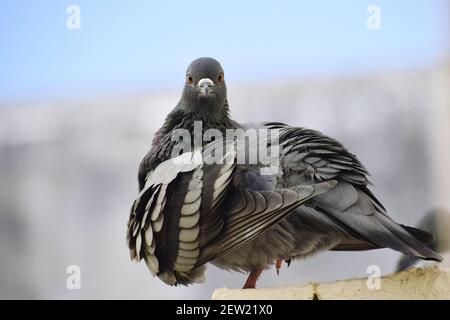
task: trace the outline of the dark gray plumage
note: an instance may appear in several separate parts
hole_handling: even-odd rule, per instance
[[[142,160],[139,170],[140,193],[133,205],[128,224],[127,240],[131,253],[131,258],[138,261],[144,259],[151,272],[170,285],[181,284],[185,285],[202,280],[205,263],[210,262],[222,268],[246,272],[251,271],[254,278],[248,286],[253,286],[260,271],[277,260],[309,256],[324,250],[364,250],[387,247],[425,259],[440,260],[439,256],[422,243],[430,238],[428,234],[417,229],[401,226],[388,217],[384,208],[368,188],[367,172],[360,162],[338,142],[315,131],[276,123],[240,124],[230,119],[223,70],[215,59],[201,58],[192,62],[186,73],[186,82],[180,102],[167,117],[163,126],[156,134],[150,151]],[[202,121],[202,130],[215,129],[224,134],[229,129],[265,128],[279,133],[280,171],[265,177],[259,173],[262,165],[237,164],[235,140],[225,139],[203,144],[201,149],[183,153],[177,160],[203,154],[203,163],[172,161],[172,153],[175,143],[171,138],[175,129],[185,129],[194,134],[194,121]],[[226,149],[222,157],[233,160],[220,164],[206,164],[211,151],[218,147]]]
[[[425,216],[418,226],[422,229],[432,233],[435,237],[429,244],[430,248],[439,253],[443,253],[450,250],[450,212],[444,209],[433,209],[425,215]],[[419,259],[415,256],[409,255],[405,255],[400,258],[397,267],[397,271],[402,271],[411,267],[414,266]]]

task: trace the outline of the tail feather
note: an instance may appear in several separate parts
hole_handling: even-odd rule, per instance
[[[404,225],[400,225],[416,238],[422,242],[423,244],[430,245],[434,240],[434,236],[428,232],[424,230],[409,226]]]
[[[353,238],[345,239],[337,246],[332,249],[334,251],[358,251],[379,249],[389,247],[405,253],[405,264],[410,261],[415,261],[419,258],[426,260],[442,261],[442,258],[428,246],[433,240],[433,236],[429,233],[420,229],[403,225],[398,225],[405,230],[400,236],[397,235],[390,230],[390,236],[385,238],[384,242],[376,241],[379,243],[374,243],[373,238],[372,240],[364,239],[357,239]],[[414,242],[414,244],[405,244],[405,236],[409,239],[416,238],[413,241],[409,240],[409,243]],[[398,242],[404,243],[400,246]]]
[[[407,250],[398,250],[406,254],[413,255],[425,260],[442,261],[442,257],[426,245],[431,242],[433,238],[430,234],[425,231],[416,228],[403,226],[398,224],[391,219],[386,216],[380,216],[380,220],[387,229],[396,237],[401,241],[402,245]]]
[[[323,213],[337,221],[338,225],[344,225],[350,236],[364,243],[372,244],[375,247],[383,248],[387,247],[403,253],[407,255],[412,255],[422,259],[429,260],[441,261],[442,259],[438,254],[426,245],[432,240],[432,236],[424,231],[415,228],[402,226],[389,217],[384,209],[374,197],[372,194],[368,194],[366,190],[359,189],[349,183],[341,182],[335,188],[314,198],[314,202],[320,207]],[[351,242],[346,244],[346,248],[357,248],[360,250],[364,247]]]

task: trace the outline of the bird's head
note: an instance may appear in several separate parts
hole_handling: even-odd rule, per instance
[[[223,69],[218,61],[212,58],[203,57],[205,58],[199,58],[191,62],[186,72],[186,78],[182,98],[184,106],[196,111],[213,112],[212,108],[219,108],[226,103],[226,88]]]

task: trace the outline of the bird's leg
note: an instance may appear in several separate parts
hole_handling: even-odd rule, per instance
[[[256,285],[256,283],[261,274],[263,270],[261,269],[259,270],[252,270],[249,275],[244,286],[243,285],[243,289],[254,289]]]
[[[279,271],[281,268],[283,260],[281,259],[277,259],[276,261],[275,268],[276,266],[276,271],[277,275],[279,275]],[[285,258],[284,261],[285,262],[287,263],[287,267],[289,267],[291,263],[291,259],[289,258]]]
[[[276,262],[275,266],[277,275],[279,275],[279,271],[281,268],[283,260],[279,259],[277,259]]]

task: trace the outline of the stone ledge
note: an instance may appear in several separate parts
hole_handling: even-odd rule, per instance
[[[212,299],[217,300],[228,300],[232,299],[241,300],[250,300],[265,299],[269,300],[286,299],[323,299],[327,300],[342,299],[441,299],[450,299],[450,269],[444,269],[437,266],[425,268],[413,268],[406,271],[392,274],[381,278],[381,289],[369,289],[367,286],[367,278],[361,278],[337,281],[330,283],[311,283],[303,285],[288,286],[277,288],[245,289],[247,290],[221,288],[214,291]]]

